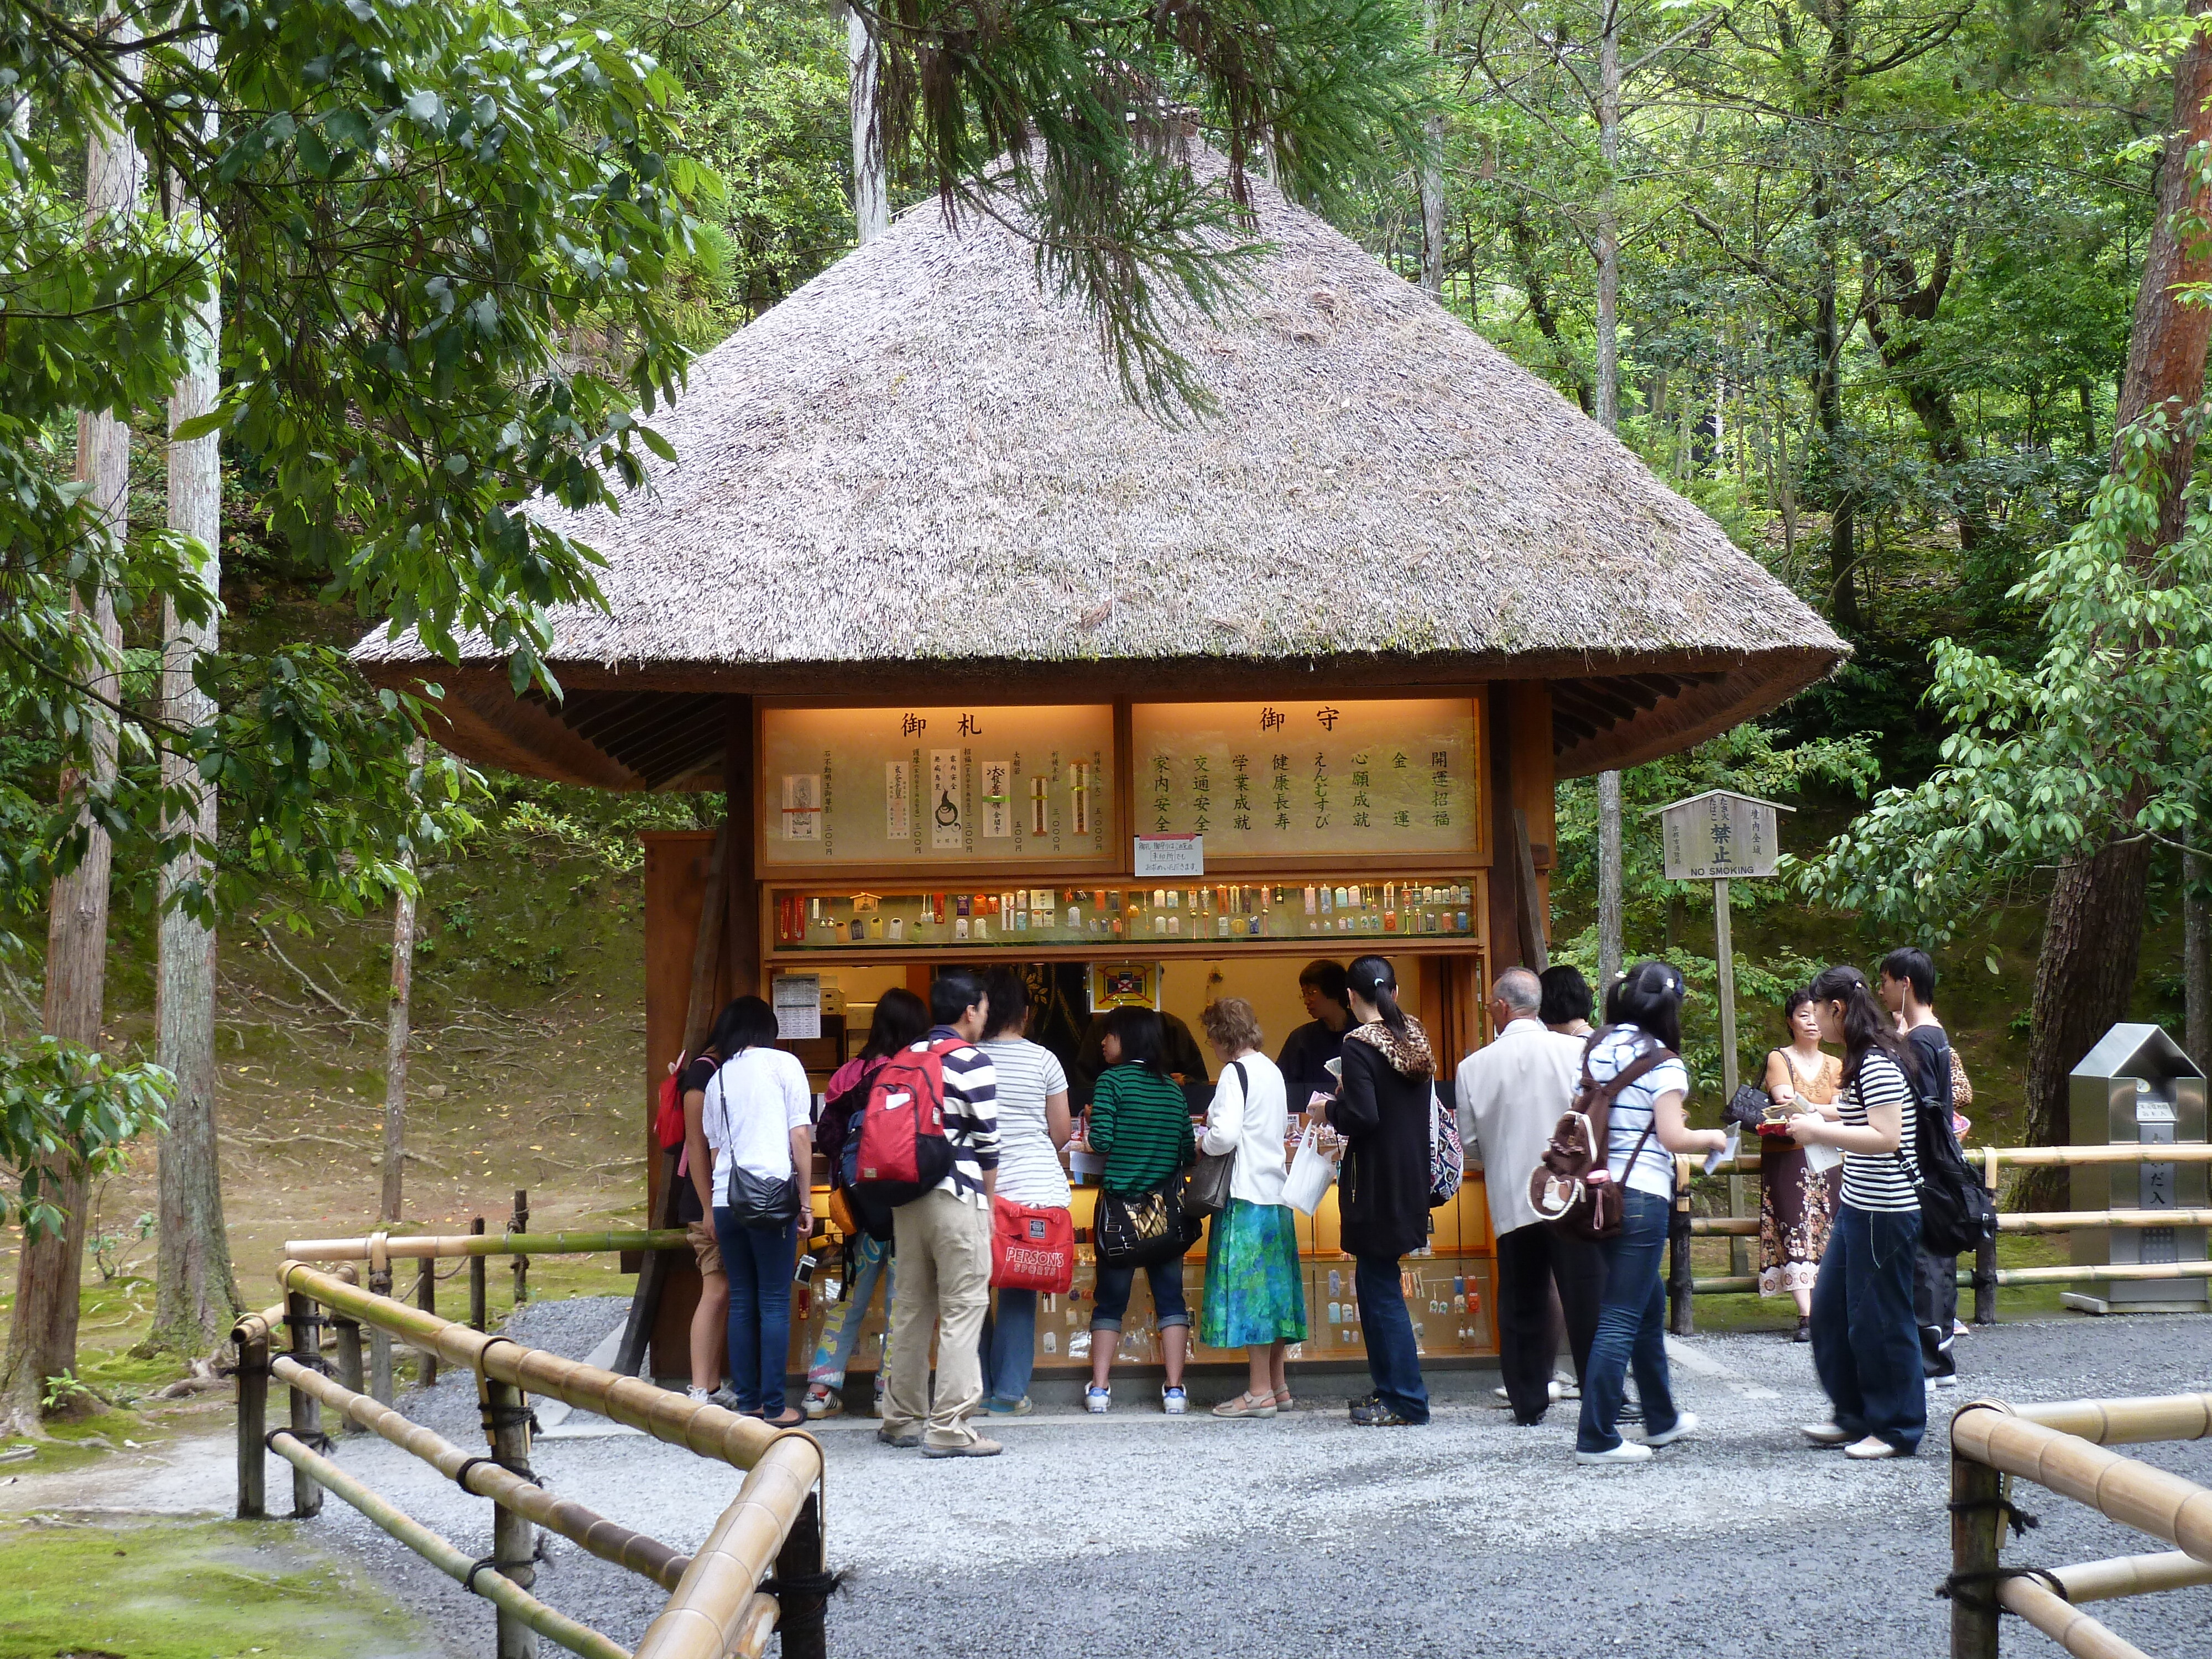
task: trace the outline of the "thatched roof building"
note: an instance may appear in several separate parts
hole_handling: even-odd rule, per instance
[[[1082,308],[1039,293],[1029,251],[1000,228],[918,208],[698,362],[682,401],[658,423],[679,453],[616,514],[592,512],[561,522],[606,557],[610,613],[561,613],[551,659],[569,695],[559,708],[515,701],[495,663],[434,664],[410,638],[363,640],[355,659],[380,682],[427,674],[447,685],[453,748],[515,770],[618,788],[718,787],[725,737],[707,699],[727,692],[906,696],[922,686],[1045,695],[1256,696],[1255,673],[1322,674],[1340,691],[1509,679],[1549,681],[1557,772],[1572,775],[1670,752],[1767,709],[1832,669],[1846,649],[1824,623],[1615,440],[1354,243],[1255,179],[1258,233],[1273,244],[1245,313],[1188,331],[1185,347],[1220,400],[1216,416],[1179,428],[1154,422],[1126,400]]]

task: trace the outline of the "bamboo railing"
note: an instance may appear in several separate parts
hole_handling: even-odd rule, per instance
[[[1693,1299],[1696,1296],[1752,1292],[1757,1289],[1757,1277],[1745,1274],[1695,1277],[1690,1262],[1691,1245],[1695,1237],[1756,1237],[1761,1227],[1757,1217],[1699,1217],[1689,1213],[1691,1184],[1703,1168],[1699,1159],[1678,1154],[1667,1278],[1670,1331],[1686,1336],[1694,1330]],[[2000,1269],[1993,1238],[1977,1253],[1972,1268],[1959,1271],[1958,1284],[1973,1290],[1975,1323],[1993,1322],[1998,1288],[2051,1284],[2212,1280],[2212,1262],[2092,1264]],[[2046,1167],[2154,1163],[2212,1164],[2212,1143],[2153,1144],[2124,1143],[2095,1146],[1981,1147],[1964,1150],[1970,1164],[1979,1163],[1985,1184],[1995,1192],[2002,1166]],[[2160,1227],[2212,1227],[2212,1208],[2000,1212],[1997,1232],[2037,1235],[2091,1229],[2139,1230]],[[1714,1173],[1757,1173],[1761,1161],[1754,1154],[1717,1165]]]
[[[1952,1601],[1952,1659],[1998,1659],[2001,1612],[2010,1611],[2025,1619],[2080,1659],[2147,1659],[2141,1650],[2078,1608],[2078,1603],[2212,1583],[2212,1489],[2106,1449],[2107,1445],[2200,1439],[2212,1434],[2212,1395],[2197,1395],[2016,1407],[1991,1400],[1970,1402],[1954,1413],[1951,1422],[1953,1571],[1943,1589]],[[2005,1568],[1999,1557],[2014,1510],[2002,1485],[2006,1476],[2031,1481],[2178,1547],[2168,1553],[2045,1568]]]
[[[293,1466],[295,1517],[317,1513],[325,1488],[497,1608],[499,1659],[531,1659],[539,1634],[588,1659],[715,1659],[761,1654],[778,1630],[787,1659],[824,1659],[823,1607],[832,1581],[824,1570],[821,1523],[822,1449],[813,1438],[450,1321],[350,1283],[351,1267],[326,1273],[289,1259],[278,1269],[288,1302],[239,1319],[239,1514],[242,1519],[264,1516],[264,1447]],[[544,1491],[530,1471],[527,1397],[533,1394],[563,1401],[746,1472],[738,1493],[700,1549],[690,1556]],[[382,1437],[495,1504],[492,1558],[477,1562],[362,1486],[325,1455],[320,1412],[328,1406],[343,1423]],[[672,1591],[634,1655],[532,1596],[532,1534],[540,1525]],[[472,1455],[360,1390],[360,1334],[364,1327],[479,1376],[485,1398],[491,1456]],[[428,1244],[418,1255],[561,1254],[565,1250],[636,1248],[652,1234],[614,1233],[307,1242],[371,1249],[322,1252],[381,1264],[406,1243]],[[272,1376],[289,1391],[290,1426],[264,1433],[268,1382]],[[326,1322],[340,1333],[339,1376],[326,1375],[319,1335]],[[289,1351],[272,1354],[271,1338],[280,1326],[289,1331]]]

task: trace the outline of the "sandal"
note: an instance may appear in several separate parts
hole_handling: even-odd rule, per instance
[[[788,1407],[775,1419],[763,1419],[769,1427],[779,1429],[790,1429],[804,1425],[808,1420],[802,1408]]]
[[[1279,1411],[1286,1412],[1294,1409],[1294,1402],[1287,1386],[1273,1392],[1273,1399]]]
[[[1273,1418],[1277,1413],[1273,1393],[1256,1396],[1247,1391],[1234,1399],[1222,1402],[1212,1408],[1212,1416],[1227,1419],[1245,1418]]]

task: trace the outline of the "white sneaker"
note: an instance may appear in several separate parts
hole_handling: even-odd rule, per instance
[[[1929,1386],[1938,1390],[1952,1390],[1959,1388],[1959,1380],[1955,1373],[1939,1375],[1929,1379]]]
[[[1694,1432],[1698,1426],[1698,1420],[1694,1413],[1686,1411],[1678,1412],[1676,1422],[1669,1430],[1654,1434],[1647,1434],[1644,1443],[1647,1447],[1658,1448],[1670,1444]]]
[[[1110,1401],[1110,1389],[1093,1385],[1086,1388],[1085,1395],[1086,1410],[1091,1414],[1104,1414],[1108,1412]]]
[[[1163,1386],[1161,1393],[1162,1408],[1165,1415],[1182,1415],[1186,1413],[1188,1403],[1187,1390],[1182,1386]]]
[[[1844,1448],[1845,1455],[1855,1460],[1867,1461],[1897,1457],[1902,1455],[1897,1448],[1875,1436],[1870,1435]]]
[[[1653,1454],[1646,1444],[1625,1440],[1609,1450],[1595,1452],[1577,1450],[1576,1462],[1581,1465],[1599,1467],[1636,1464],[1650,1461]]]
[[[1848,1431],[1831,1421],[1817,1424],[1801,1425],[1799,1431],[1808,1441],[1818,1446],[1831,1447],[1845,1445],[1852,1438]]]

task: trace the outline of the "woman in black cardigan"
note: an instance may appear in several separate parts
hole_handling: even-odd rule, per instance
[[[1426,1243],[1430,1179],[1430,1110],[1435,1062],[1419,1022],[1402,1013],[1396,1002],[1397,981],[1387,959],[1368,955],[1352,963],[1348,974],[1351,1007],[1357,1024],[1346,1036],[1339,1091],[1327,1110],[1329,1124],[1347,1139],[1338,1183],[1343,1248],[1355,1257],[1354,1282],[1374,1392],[1351,1403],[1351,1420],[1365,1427],[1425,1424],[1431,1415],[1413,1331],[1401,1289],[1400,1260]]]

